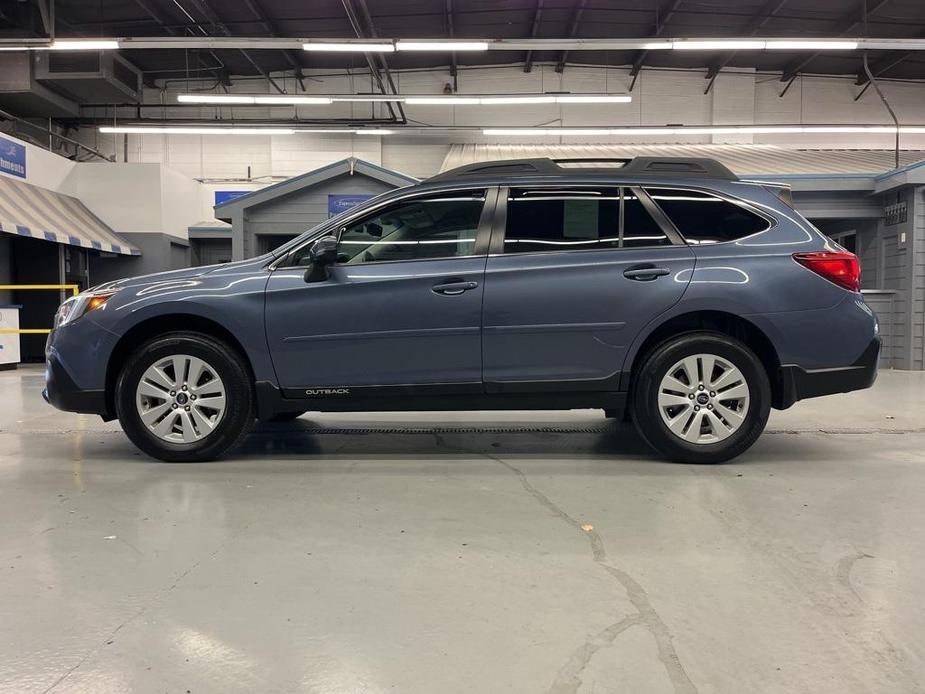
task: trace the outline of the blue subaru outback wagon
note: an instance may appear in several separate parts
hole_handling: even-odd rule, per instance
[[[787,187],[741,180],[712,159],[639,158],[603,161],[539,159],[475,163],[379,196],[322,224],[269,254],[240,262],[161,273],[100,285],[62,303],[47,343],[46,400],[60,409],[119,419],[128,437],[146,453],[166,461],[199,461],[217,457],[242,441],[256,419],[286,419],[310,411],[468,410],[602,408],[608,417],[628,417],[651,446],[671,460],[706,463],[728,460],[749,448],[766,425],[770,407],[787,408],[799,399],[866,388],[875,380],[880,343],[877,319],[861,297],[858,259],[819,232],[792,208]]]

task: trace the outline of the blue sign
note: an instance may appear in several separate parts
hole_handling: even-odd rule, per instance
[[[328,218],[332,217],[356,206],[368,200],[374,196],[370,194],[328,194]]]
[[[0,170],[4,173],[16,176],[22,178],[26,178],[26,150],[25,145],[0,137]]]
[[[237,190],[233,191],[214,191],[214,204],[219,205],[229,201],[248,194],[253,191],[247,190]]]

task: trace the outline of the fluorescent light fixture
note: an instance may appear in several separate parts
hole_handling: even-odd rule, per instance
[[[766,41],[762,40],[716,39],[718,40],[694,40],[681,39],[672,41],[673,49],[692,50],[760,50],[766,48]]]
[[[547,104],[556,102],[556,96],[515,96],[482,97],[480,101],[484,105],[498,105],[521,104]]]
[[[409,105],[477,105],[481,103],[480,97],[465,97],[449,96],[447,97],[406,97],[402,100]]]
[[[254,104],[275,105],[330,105],[333,101],[332,97],[322,96],[294,96],[281,95],[277,96],[258,96],[254,97]]]
[[[178,102],[183,103],[212,104],[254,104],[254,97],[246,95],[224,95],[202,94],[182,94],[177,97]]]
[[[372,128],[368,128],[364,129],[358,129],[352,132],[359,135],[389,135],[394,134],[395,130]]]
[[[857,41],[795,40],[771,40],[766,41],[766,49],[772,50],[856,50],[859,45]]]
[[[399,40],[396,45],[397,51],[487,51],[489,47],[488,41],[465,41],[443,40]]]
[[[631,103],[632,97],[628,95],[556,95],[556,103]]]
[[[61,39],[54,42],[47,48],[51,50],[111,50],[119,48],[119,41],[111,39],[88,40],[80,39]]]
[[[396,102],[401,101],[405,98],[399,95],[375,94],[364,94],[360,95],[331,95],[332,102],[350,102],[361,103],[370,102],[374,103],[379,102]]]
[[[642,50],[660,50],[671,49],[675,47],[672,41],[655,41],[642,44]]]
[[[588,128],[484,128],[482,134],[488,136],[639,136],[643,135],[666,136],[718,135],[725,134],[895,134],[897,129],[893,126],[861,125],[857,126],[809,125],[770,125],[748,126],[694,126],[684,127],[666,126],[644,127]],[[899,126],[900,134],[925,134],[925,126]]]
[[[319,41],[317,42],[309,42],[303,43],[302,48],[305,51],[324,52],[395,52],[395,47],[392,42],[377,41],[377,42],[362,41],[329,42]]]
[[[295,129],[270,127],[265,128],[231,127],[167,126],[107,126],[98,128],[100,133],[130,134],[174,134],[207,135],[289,135],[296,133]]]
[[[262,95],[192,93],[178,95],[177,100],[181,103],[205,104],[274,105],[328,105],[334,102],[402,102],[412,105],[502,105],[572,103],[579,104],[602,103],[630,103],[633,97],[626,95],[586,94],[545,94],[451,95],[422,95],[418,96],[390,95]]]

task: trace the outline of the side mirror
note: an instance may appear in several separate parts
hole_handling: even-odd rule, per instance
[[[304,276],[305,282],[318,282],[328,279],[328,275],[327,266],[334,264],[337,260],[337,248],[338,242],[336,236],[325,236],[318,239],[312,246],[309,252],[309,257],[311,261],[311,265],[306,271]]]

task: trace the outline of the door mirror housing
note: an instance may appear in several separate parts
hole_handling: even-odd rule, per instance
[[[315,241],[309,252],[309,256],[311,263],[304,276],[306,282],[316,282],[328,279],[328,266],[334,264],[337,260],[337,249],[338,241],[335,236],[324,236]]]

